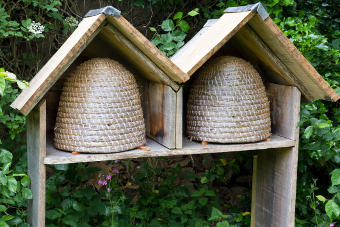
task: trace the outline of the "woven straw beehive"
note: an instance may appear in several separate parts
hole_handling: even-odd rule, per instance
[[[94,58],[83,63],[76,68],[66,79],[60,98],[55,128],[54,144],[56,148],[67,151],[83,152],[88,153],[106,153],[123,151],[133,149],[146,143],[145,134],[145,128],[139,92],[137,86],[134,76],[125,68],[120,64],[113,60],[105,58]]]
[[[195,140],[222,143],[237,143],[254,142],[263,140],[271,135],[270,108],[269,103],[261,77],[251,64],[240,58],[229,56],[222,56],[209,61],[198,74],[191,87],[187,107],[187,135]]]

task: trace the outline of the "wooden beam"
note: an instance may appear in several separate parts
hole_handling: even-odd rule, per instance
[[[147,151],[136,149],[128,151],[108,154],[85,154],[73,155],[69,152],[60,151],[53,147],[51,140],[48,140],[47,149],[47,155],[45,159],[45,164],[58,164],[71,163],[88,162],[112,160],[125,159],[129,159],[149,157],[174,156],[179,155],[205,154],[210,153],[218,153],[233,152],[255,150],[261,150],[275,148],[291,147],[295,145],[295,141],[280,136],[272,135],[269,141],[263,141],[254,143],[240,144],[209,144],[204,146],[199,142],[190,141],[186,138],[183,138],[183,149],[175,149],[171,150],[148,138],[146,146],[150,147],[151,151]]]
[[[182,148],[183,142],[183,87],[181,87],[179,91],[176,94],[176,149],[178,149]]]
[[[177,93],[168,86],[159,83],[147,82],[145,89],[145,112],[146,132],[147,136],[148,136],[167,148],[172,149],[176,148],[176,121],[177,115],[176,111]]]
[[[173,59],[174,63],[183,71],[187,73],[190,76],[199,68],[215,53],[244,25],[254,16],[254,12],[248,11],[250,12],[232,13],[226,13],[222,16],[208,29],[201,36],[196,39],[195,43],[190,45],[181,55]]]
[[[272,116],[277,119],[273,119],[273,132],[295,141],[294,147],[290,148],[282,148],[266,150],[257,152],[257,156],[254,160],[256,167],[253,177],[252,220],[251,219],[252,226],[266,226],[293,227],[295,219],[295,207],[296,189],[299,131],[298,126],[301,95],[297,88],[286,86],[273,86],[269,88],[270,93],[276,95],[270,99],[276,101],[272,103],[274,112]]]
[[[33,199],[28,201],[28,223],[33,226],[40,227],[45,227],[45,191],[46,171],[44,161],[46,154],[46,101],[42,100],[33,110],[27,117],[27,148],[28,170],[28,175],[31,180],[31,187],[33,195]]]
[[[109,16],[108,21],[113,24],[115,28],[116,28],[129,40],[149,58],[153,62],[172,79],[177,82],[181,83],[187,81],[190,77],[184,72],[166,56],[152,43],[145,37],[132,25],[122,16],[116,17]]]
[[[132,64],[138,71],[140,71],[143,76],[150,80],[168,85],[176,91],[179,89],[179,85],[173,81],[153,62],[140,50],[129,40],[121,33],[114,27],[109,24],[102,29],[101,34],[106,41],[119,50],[120,54],[124,56],[126,60]]]
[[[261,38],[266,44],[292,73],[303,83],[306,88],[302,92],[308,90],[310,94],[312,94],[313,98],[330,100],[335,101],[339,100],[340,96],[336,93],[322,77],[293,44],[271,19],[269,16],[264,22],[260,16],[256,15],[248,23]],[[303,94],[308,97],[308,94]]]
[[[98,33],[102,24],[106,17],[105,15],[99,13],[99,15],[83,19],[77,28],[67,40],[34,77],[31,81],[29,87],[23,91],[11,105],[11,107],[18,110],[26,116],[42,98],[46,93],[60,77],[91,41]]]
[[[308,100],[313,100],[313,96],[305,86],[303,82],[290,71],[281,61],[275,54],[261,39],[252,29],[250,26],[246,25],[240,29],[238,33],[233,38],[238,42],[237,46],[243,50],[242,53],[252,55],[273,72],[275,72],[275,77],[279,76],[289,84],[298,87],[305,95]]]

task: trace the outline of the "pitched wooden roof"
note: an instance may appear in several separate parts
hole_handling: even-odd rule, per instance
[[[248,52],[249,58],[254,57],[259,60],[271,70],[275,76],[279,77],[285,84],[297,86],[307,100],[321,99],[337,101],[340,97],[329,85],[299,51],[294,45],[275,24],[259,3],[254,5],[249,5],[244,7],[228,8],[224,14],[217,20],[209,20],[205,26],[185,45],[174,55],[171,59],[181,70],[191,76],[211,57],[232,38],[237,47],[243,51]]]
[[[105,7],[105,8],[90,12],[90,16],[83,19],[77,28],[55,54],[49,60],[34,77],[30,82],[30,86],[21,93],[16,100],[12,103],[11,107],[17,109],[26,116],[44,96],[47,92],[63,74],[74,61],[85,49],[98,34],[109,43],[111,47],[119,51],[136,67],[140,69],[141,74],[151,80],[169,85],[175,90],[179,90],[179,86],[176,82],[180,82],[188,80],[189,76],[185,73],[177,66],[124,18],[119,11],[112,7]],[[114,16],[103,14],[108,12],[115,12]]]

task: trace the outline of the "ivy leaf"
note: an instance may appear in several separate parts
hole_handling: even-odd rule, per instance
[[[332,200],[330,200],[326,203],[325,208],[326,213],[330,219],[335,218],[333,217],[338,217],[340,213],[340,209],[338,205]]]
[[[331,178],[332,186],[339,185],[340,183],[340,169],[336,169],[334,170],[329,174],[331,174]]]
[[[0,163],[9,163],[11,162],[13,157],[12,153],[6,150],[3,150],[2,148],[0,155]]]
[[[23,188],[22,192],[23,198],[28,199],[32,199],[32,191],[28,188]]]
[[[12,192],[14,192],[14,194],[17,190],[17,180],[13,177],[8,177],[7,182],[8,189]]]
[[[197,8],[187,13],[188,15],[193,17],[194,16],[198,15],[199,14],[198,11],[200,9]]]
[[[176,46],[177,45],[173,42],[168,42],[170,43],[167,43],[163,45],[162,44],[162,49],[165,50],[169,51],[170,50],[174,49]]]
[[[175,27],[173,21],[169,19],[165,20],[164,20],[161,25],[161,28],[165,31],[172,31],[174,28]]]
[[[19,80],[16,81],[16,82],[19,88],[23,90],[27,88],[28,86],[29,85]]]
[[[23,187],[27,187],[30,183],[30,180],[28,176],[24,176],[21,180],[21,184]]]
[[[184,20],[180,20],[182,21],[178,21],[180,22],[177,24],[180,29],[184,32],[188,32],[190,28],[189,24]]]
[[[308,139],[310,138],[313,132],[313,126],[309,126],[305,129],[304,134],[305,138]]]
[[[183,15],[183,12],[178,12],[174,15],[173,20],[181,19]]]
[[[327,200],[324,196],[320,195],[318,195],[316,196],[319,201],[324,202]]]
[[[54,220],[62,216],[61,215],[57,210],[47,210],[46,213],[46,218],[51,219],[49,220]]]
[[[5,79],[2,77],[0,77],[0,96],[3,96],[6,85]]]

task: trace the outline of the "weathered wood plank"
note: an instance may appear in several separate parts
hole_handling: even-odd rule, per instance
[[[85,154],[73,155],[69,152],[60,151],[54,148],[51,141],[47,145],[47,155],[45,159],[45,164],[59,164],[70,163],[87,162],[100,161],[124,159],[130,159],[148,157],[173,156],[178,155],[204,154],[211,153],[217,153],[232,152],[252,150],[259,150],[284,147],[291,147],[295,145],[295,141],[282,137],[273,135],[270,141],[263,141],[255,143],[239,144],[210,144],[203,146],[198,142],[190,141],[184,137],[183,142],[183,149],[175,149],[171,150],[148,138],[146,146],[151,147],[151,151],[138,150],[138,149],[123,152],[107,154]]]
[[[303,82],[290,71],[281,61],[275,54],[261,39],[252,29],[250,26],[246,25],[240,29],[238,33],[233,38],[238,42],[237,46],[242,49],[242,54],[247,54],[254,57],[271,70],[272,77],[281,77],[287,84],[292,85],[297,87],[305,94],[306,98],[310,100],[313,99],[313,95],[307,90]]]
[[[269,17],[265,20],[264,22],[260,16],[256,15],[248,23],[275,54],[287,67],[302,83],[306,88],[300,91],[304,92],[307,90],[314,97],[312,98],[325,99],[335,101],[337,101],[340,97],[329,85],[293,44]],[[308,97],[308,93],[306,96]]]
[[[253,214],[251,223],[254,223],[254,226],[274,226],[283,227],[294,226],[297,170],[298,150],[298,142],[299,132],[297,125],[299,120],[300,100],[300,92],[295,88],[283,86],[276,86],[269,89],[278,91],[276,94],[277,98],[274,104],[274,112],[273,116],[278,119],[273,119],[273,124],[274,130],[287,138],[294,139],[295,143],[293,148],[286,148],[272,149],[258,152],[256,162],[257,168],[254,175],[253,182],[255,189],[253,200],[252,199]],[[279,110],[276,113],[275,108]]]
[[[102,24],[106,17],[102,14],[99,15],[83,19],[77,28],[60,48],[34,77],[31,81],[29,87],[23,91],[11,105],[11,107],[18,110],[25,115],[27,115],[59,78],[86,47],[98,33]]]
[[[31,187],[33,195],[33,200],[28,200],[28,221],[32,226],[41,227],[45,227],[45,190],[46,172],[45,168],[44,161],[46,154],[46,101],[42,100],[40,104],[38,104],[28,116],[27,119],[27,148],[28,170],[28,174],[31,180]]]
[[[215,53],[244,25],[254,16],[254,12],[248,11],[250,12],[232,13],[226,13],[222,16],[204,33],[196,39],[195,43],[189,46],[184,53],[177,57],[173,59],[174,63],[183,71],[187,73],[190,76],[199,68]]]
[[[180,86],[173,81],[153,62],[149,58],[121,33],[117,29],[111,25],[107,25],[102,29],[101,34],[106,41],[119,50],[120,54],[124,56],[126,61],[130,62],[138,71],[140,71],[143,76],[150,80],[168,85],[172,88],[177,91]]]
[[[294,140],[296,139],[296,134],[297,126],[298,122],[296,118],[299,117],[300,106],[300,102],[295,100],[300,100],[301,96],[300,91],[296,87],[280,85],[269,83],[267,86],[267,95],[270,101],[271,111],[271,115],[272,131],[274,134]]]
[[[118,30],[147,56],[153,62],[163,71],[171,78],[175,81],[181,83],[187,81],[190,77],[185,73],[166,56],[152,43],[145,37],[132,25],[122,16],[118,18],[116,17],[108,16],[108,21],[114,25]]]
[[[198,39],[200,39],[201,36],[208,31],[213,24],[219,20],[217,19],[212,19],[208,20],[201,30],[183,46],[170,58],[173,62],[177,62],[178,60],[176,59],[181,58],[181,55],[185,53],[189,48],[193,48],[193,47]]]
[[[145,87],[145,112],[146,132],[147,136],[148,136],[164,146],[170,149],[176,148],[176,122],[177,114],[176,110],[177,102],[177,93],[168,86],[158,83],[148,82]]]
[[[176,147],[177,149],[182,148],[183,142],[183,87],[181,87],[179,91],[176,94]]]

